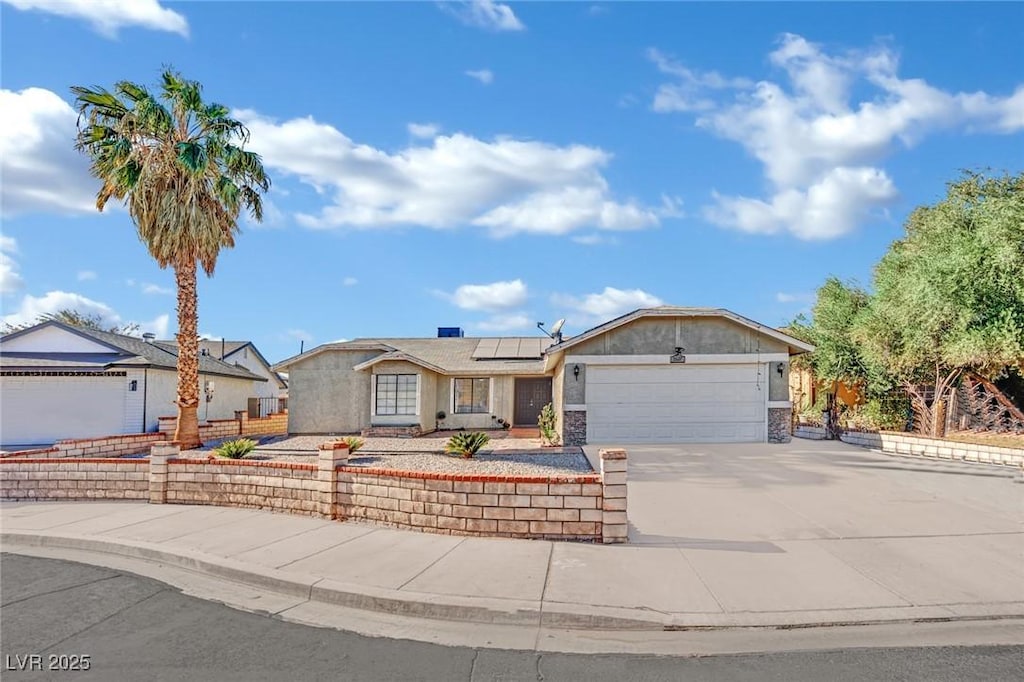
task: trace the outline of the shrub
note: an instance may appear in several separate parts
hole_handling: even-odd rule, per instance
[[[365,440],[359,437],[353,436],[349,436],[341,439],[347,446],[350,454],[354,453],[361,448],[365,444]]]
[[[250,439],[242,438],[223,443],[214,449],[214,453],[219,457],[234,459],[241,459],[254,450],[257,446],[257,442]]]
[[[445,451],[452,454],[456,454],[464,458],[471,458],[483,447],[489,442],[490,438],[487,434],[480,432],[459,432],[450,438],[445,447]]]
[[[538,418],[538,426],[540,430],[542,440],[550,445],[558,445],[561,441],[556,429],[556,417],[552,403],[548,403],[542,409],[542,411]]]

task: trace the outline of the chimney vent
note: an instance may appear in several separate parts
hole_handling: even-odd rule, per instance
[[[143,340],[147,343],[152,343],[156,337],[155,333],[147,332],[142,335]]]

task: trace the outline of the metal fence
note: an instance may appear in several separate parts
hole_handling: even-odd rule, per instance
[[[248,414],[249,418],[259,418],[268,416],[272,414],[283,412],[287,410],[287,398],[279,397],[252,397],[248,399]]]

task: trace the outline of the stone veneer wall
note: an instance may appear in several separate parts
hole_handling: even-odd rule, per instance
[[[58,441],[50,448],[46,448],[11,452],[2,454],[0,458],[20,457],[43,458],[67,458],[121,456],[148,452],[153,443],[167,440],[163,433],[146,433],[105,436],[87,439],[66,439]]]
[[[878,449],[888,453],[992,464],[1001,464],[1015,466],[1024,466],[1024,448],[1011,448],[965,443],[896,432],[883,432],[846,431],[841,434],[841,441],[851,444]]]
[[[569,446],[581,446],[587,443],[587,411],[568,410],[563,412],[563,444]]]
[[[149,498],[150,485],[149,462],[144,459],[120,459],[100,458],[46,459],[22,457],[0,460],[0,499],[14,501],[34,500],[38,501],[55,500],[133,499],[142,500]]]
[[[789,443],[791,439],[792,408],[788,407],[782,408],[768,407],[768,443]]]

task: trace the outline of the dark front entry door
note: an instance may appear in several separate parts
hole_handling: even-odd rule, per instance
[[[552,381],[550,377],[541,378],[515,378],[515,392],[514,425],[519,426],[537,426],[539,415],[543,407],[552,400]]]

